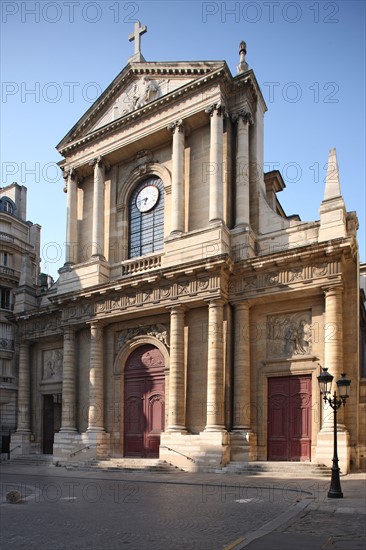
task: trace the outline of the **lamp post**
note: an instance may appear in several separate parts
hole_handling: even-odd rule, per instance
[[[323,400],[330,405],[333,410],[334,416],[334,447],[332,465],[331,483],[327,498],[343,498],[340,481],[340,470],[338,465],[337,442],[337,411],[342,405],[344,406],[349,395],[349,390],[351,382],[346,376],[344,372],[336,383],[338,388],[338,397],[335,390],[332,398],[331,395],[331,390],[332,382],[334,377],[329,373],[327,372],[328,368],[323,368],[322,373],[317,377],[321,393],[323,396]]]

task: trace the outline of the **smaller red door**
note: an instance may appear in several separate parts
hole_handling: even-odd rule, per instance
[[[61,424],[61,394],[47,394],[43,396],[43,454],[53,454],[54,434],[59,431]]]
[[[268,378],[268,460],[279,461],[307,461],[311,459],[311,376],[293,376],[289,377]]]

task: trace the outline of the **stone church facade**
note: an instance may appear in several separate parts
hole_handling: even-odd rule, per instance
[[[264,100],[256,79],[245,59],[245,44],[241,42],[238,75],[232,76],[225,62],[146,62],[140,53],[138,24],[135,30],[136,52],[124,69],[58,145],[67,195],[66,261],[54,286],[41,293],[27,286],[18,295],[15,310],[20,333],[18,423],[12,442],[14,453],[52,453],[55,461],[67,462],[106,457],[159,457],[185,469],[198,470],[221,467],[232,461],[309,461],[330,464],[334,416],[322,405],[317,380],[323,365],[338,379],[343,371],[352,379],[351,396],[339,415],[339,454],[342,471],[361,466],[366,447],[361,442],[365,432],[359,364],[357,219],[355,212],[347,212],[341,195],[335,149],[330,150],[328,172],[319,221],[303,222],[296,216],[286,216],[276,196],[285,186],[279,171],[263,174]]]

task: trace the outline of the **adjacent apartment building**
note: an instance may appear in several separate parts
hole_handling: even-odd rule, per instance
[[[0,189],[0,290],[1,294],[0,311],[0,434],[1,452],[8,452],[10,432],[16,429],[17,421],[18,359],[17,332],[14,314],[14,306],[17,290],[28,284],[28,292],[34,295],[38,281],[40,257],[40,226],[27,221],[26,209],[27,205],[27,191],[26,187],[14,183]],[[24,277],[26,268],[30,272],[27,281]]]

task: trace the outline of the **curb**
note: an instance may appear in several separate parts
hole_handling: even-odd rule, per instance
[[[246,547],[253,541],[272,532],[273,531],[307,508],[307,507],[314,502],[312,498],[306,497],[305,499],[300,501],[295,504],[288,510],[273,520],[272,520],[264,525],[259,529],[253,532],[250,532],[240,540],[237,539],[222,549],[225,550],[240,550]]]

